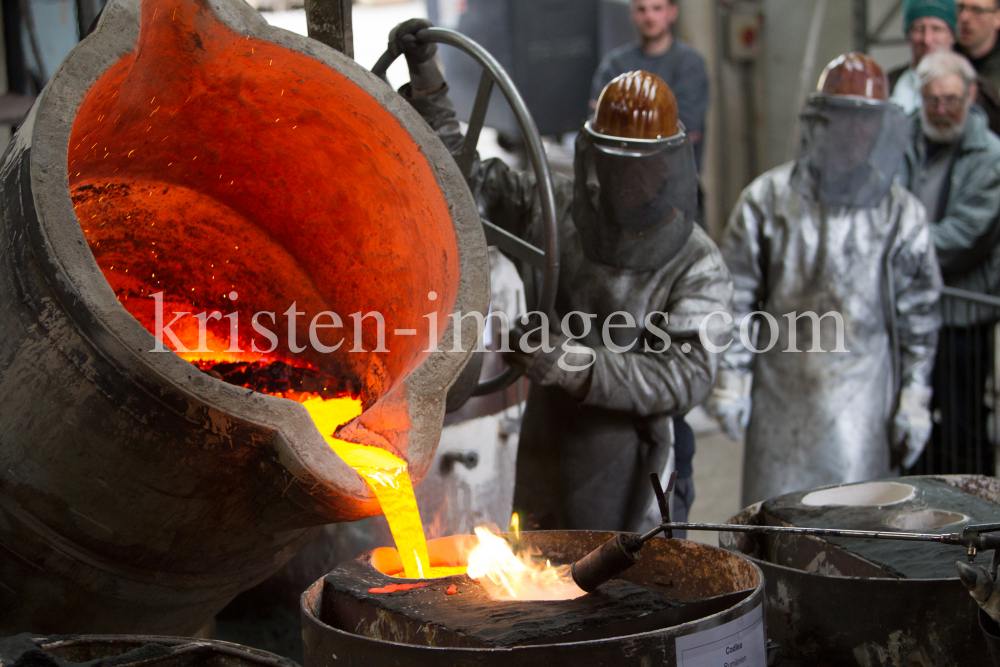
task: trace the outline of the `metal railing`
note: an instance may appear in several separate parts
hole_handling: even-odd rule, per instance
[[[931,438],[923,454],[909,474],[973,473],[994,475],[996,467],[996,448],[1000,438],[998,423],[1000,392],[996,350],[1000,318],[1000,298],[984,294],[946,287],[942,289],[940,307],[943,320],[932,377],[933,398],[931,406],[934,424]]]

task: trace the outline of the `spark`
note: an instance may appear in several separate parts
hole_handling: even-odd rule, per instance
[[[155,95],[151,100],[150,104],[152,104],[155,100]]]
[[[134,149],[128,153],[127,157],[130,157],[135,151]]]
[[[197,159],[197,156],[196,156],[192,159],[195,160]]]
[[[283,96],[283,89],[281,89],[280,97],[281,96]]]

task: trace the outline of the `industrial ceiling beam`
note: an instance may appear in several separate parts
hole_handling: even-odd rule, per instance
[[[305,0],[305,7],[307,22],[308,36],[336,49],[349,57],[354,58],[353,41],[352,14],[352,0]]]

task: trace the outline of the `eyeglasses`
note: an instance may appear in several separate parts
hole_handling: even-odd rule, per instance
[[[968,11],[976,17],[981,17],[988,13],[994,13],[997,11],[997,7],[989,8],[961,3],[956,5],[957,13],[960,14],[964,11]]]
[[[911,26],[908,31],[909,35],[938,34],[950,33],[950,28],[946,25],[931,23],[933,24],[915,25]]]
[[[947,111],[957,111],[961,109],[965,102],[965,98],[961,96],[951,95],[941,97],[930,95],[922,95],[923,104],[925,108],[935,109],[943,105]]]

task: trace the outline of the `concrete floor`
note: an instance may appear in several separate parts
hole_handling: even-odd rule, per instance
[[[741,510],[740,504],[743,457],[743,443],[731,440],[716,427],[699,432],[696,425],[692,424],[696,429],[696,451],[693,463],[696,497],[689,516],[689,522],[703,522],[722,523]],[[717,546],[717,533],[688,531],[688,539]]]

